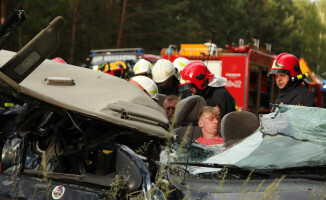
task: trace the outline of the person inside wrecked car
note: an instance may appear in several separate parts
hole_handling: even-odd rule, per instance
[[[228,113],[233,111],[237,111],[237,107],[235,99],[232,96],[224,86],[226,82],[226,79],[222,77],[216,76],[210,72],[204,63],[196,61],[189,64],[182,70],[181,74],[180,84],[179,86],[180,90],[184,90],[188,89],[194,94],[202,96],[206,101],[208,106],[219,107],[220,111],[220,118],[222,119],[224,115]]]
[[[309,107],[315,106],[315,101],[313,96],[303,84],[303,79],[296,78],[302,74],[297,57],[291,54],[287,53],[282,53],[277,56],[273,62],[272,66],[269,70],[269,74],[273,75],[273,77],[279,90],[278,97],[275,104],[285,104],[294,105],[311,106]],[[273,106],[272,112],[276,111],[277,106]]]
[[[217,146],[221,146],[224,144],[223,139],[223,138],[219,136],[220,122],[220,109],[217,107],[204,106],[202,109],[199,116],[198,125],[201,129],[202,133],[202,136],[196,139],[195,141],[201,144],[210,146],[213,145]]]
[[[172,122],[176,107],[176,106],[178,102],[178,96],[174,95],[171,95],[167,96],[164,100],[163,104],[163,108],[165,111],[170,122]]]

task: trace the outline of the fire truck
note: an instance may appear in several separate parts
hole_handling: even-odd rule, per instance
[[[254,40],[254,45],[244,45],[244,41],[240,39],[239,45],[235,46],[226,45],[226,48],[219,48],[214,44],[209,42],[202,44],[181,44],[179,51],[176,45],[171,45],[167,48],[163,48],[160,53],[161,58],[167,59],[173,62],[177,57],[184,57],[192,61],[201,61],[206,64],[209,70],[216,75],[227,78],[226,88],[236,100],[239,110],[248,111],[258,114],[270,113],[271,109],[271,103],[274,103],[277,97],[278,89],[272,77],[267,76],[268,71],[276,55],[271,52],[271,45],[267,44],[265,48],[259,47],[259,40]],[[308,66],[306,64],[306,68],[310,76],[310,80],[312,87],[309,86],[311,91],[314,90],[313,86],[318,84],[317,83]],[[318,99],[318,95],[322,92],[312,92]],[[322,106],[319,100],[319,106]]]

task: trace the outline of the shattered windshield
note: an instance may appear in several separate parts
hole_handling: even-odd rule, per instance
[[[195,162],[202,162],[209,158],[209,157],[213,156],[217,154],[224,149],[222,146],[209,146],[201,144],[195,141],[191,141],[186,143],[181,143],[177,142],[175,143],[168,149],[169,153],[168,161],[171,163],[172,162],[187,162],[187,161],[192,163]]]
[[[270,135],[274,135],[281,134],[287,136],[292,137],[298,140],[305,140],[313,142],[317,142],[326,143],[326,110],[322,108],[317,108],[298,106],[280,106],[278,112],[272,113],[266,115],[262,115],[260,119],[261,121],[261,125],[260,129],[262,133]]]
[[[277,112],[272,113],[260,116],[260,126],[258,130],[251,135],[240,142],[223,151],[217,151],[213,152],[204,148],[200,150],[201,152],[200,158],[193,159],[191,155],[187,156],[187,152],[192,152],[192,156],[194,149],[192,146],[192,151],[177,151],[182,153],[176,154],[177,159],[184,161],[186,157],[189,162],[197,162],[211,164],[233,165],[233,166],[247,169],[274,170],[295,167],[311,167],[322,166],[326,164],[326,109],[312,107],[296,106],[282,105]],[[215,172],[221,170],[220,168],[197,167],[189,168],[192,174],[197,174],[211,172]],[[199,151],[195,149],[195,155]]]

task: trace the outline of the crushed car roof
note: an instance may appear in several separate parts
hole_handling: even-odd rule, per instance
[[[161,107],[137,86],[125,80],[105,73],[67,64],[64,64],[48,60],[46,60],[40,65],[19,84],[15,82],[3,73],[0,72],[0,80],[4,81],[18,92],[36,99],[80,114],[109,122],[124,127],[163,139],[168,139],[173,135],[167,131],[169,121],[162,107]],[[3,66],[16,53],[8,51],[0,50],[0,65]]]

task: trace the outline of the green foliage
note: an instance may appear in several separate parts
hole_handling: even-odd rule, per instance
[[[326,71],[326,58],[321,54],[326,49],[324,32],[325,28],[325,16],[326,0],[313,1],[305,0],[296,1],[292,0],[233,0],[223,1],[207,0],[203,1],[187,0],[176,1],[172,0],[160,1],[136,0],[126,0],[126,6],[122,30],[122,38],[121,47],[143,47],[147,53],[159,54],[160,50],[170,44],[193,43],[203,43],[211,40],[221,47],[233,43],[237,44],[240,38],[245,39],[245,43],[252,43],[252,37],[259,39],[262,47],[267,43],[272,44],[272,51],[276,54],[283,52],[289,52],[304,58],[312,69],[321,73]],[[75,52],[73,64],[79,64],[84,63],[86,57],[91,49],[112,48],[117,47],[118,32],[122,16],[121,15],[124,0],[96,0],[90,1],[78,0],[75,48]],[[17,51],[41,30],[45,28],[52,19],[59,15],[63,16],[66,21],[66,25],[61,35],[61,45],[52,57],[60,56],[66,60],[70,58],[74,4],[74,0],[22,0],[12,1],[6,0],[6,17],[15,8],[23,7],[28,15],[28,19],[25,24],[5,47],[7,49]]]

